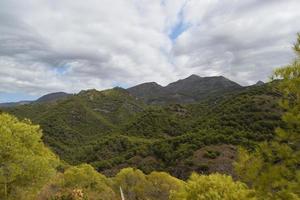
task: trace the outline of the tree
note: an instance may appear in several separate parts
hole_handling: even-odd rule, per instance
[[[165,200],[169,199],[170,193],[174,191],[178,191],[182,189],[184,185],[184,182],[174,177],[173,177],[167,173],[163,172],[152,172],[151,174],[147,175],[148,185],[147,189],[146,187],[144,193],[146,197],[145,199],[150,200]]]
[[[191,175],[191,176],[182,190],[172,193],[170,199],[173,200],[255,200],[254,193],[253,191],[248,189],[246,185],[240,182],[234,182],[230,176],[218,174],[213,174],[208,176],[204,175],[199,175],[195,173]]]
[[[87,164],[82,164],[78,166],[73,166],[69,168],[62,174],[58,174],[57,178],[49,184],[49,186],[42,191],[41,199],[46,199],[53,198],[59,200],[67,199],[74,200],[84,199],[93,200],[113,200],[117,199],[115,194],[111,187],[111,183],[108,178],[103,175],[99,173],[91,166]],[[55,190],[51,192],[51,188],[58,188]]]
[[[120,187],[121,187],[124,193],[125,199],[132,200],[144,200],[144,192],[147,186],[147,182],[145,174],[141,171],[137,169],[130,168],[127,168],[123,169],[115,176],[113,180],[115,188],[115,191],[118,191]]]
[[[55,169],[59,162],[56,156],[43,144],[41,139],[42,135],[42,132],[39,126],[34,125],[28,120],[20,121],[16,118],[7,114],[0,114],[0,197],[6,200],[11,199],[16,199],[20,200],[27,199],[33,199],[39,190],[55,173]]]
[[[250,153],[245,150],[240,151],[238,162],[235,164],[237,173],[240,179],[245,182],[250,186],[256,189],[261,199],[280,199],[284,200],[289,199],[300,199],[300,34],[298,34],[298,39],[294,47],[295,52],[297,53],[298,57],[292,64],[276,70],[273,79],[279,79],[279,89],[282,94],[280,105],[285,111],[282,117],[282,121],[284,122],[284,126],[276,129],[276,135],[274,140],[260,144],[254,152]]]
[[[169,199],[170,191],[176,191],[180,190],[183,186],[184,182],[164,172],[153,172],[147,176],[141,171],[137,169],[129,168],[125,168],[120,171],[113,179],[114,184],[116,192],[121,187],[124,193],[125,199],[132,200],[165,200]]]

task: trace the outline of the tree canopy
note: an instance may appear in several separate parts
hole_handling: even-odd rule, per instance
[[[231,176],[217,174],[207,175],[209,176],[197,174],[193,173],[185,185],[183,189],[173,193],[170,199],[173,200],[255,200],[255,194],[252,190],[248,189],[244,183],[238,182],[234,182]]]
[[[20,121],[16,118],[7,114],[0,114],[0,196],[4,199],[31,199],[39,190],[43,185],[46,182],[55,174],[55,168],[58,164],[58,159],[43,143],[41,139],[42,135],[42,132],[38,126],[34,125],[33,126],[29,120]]]

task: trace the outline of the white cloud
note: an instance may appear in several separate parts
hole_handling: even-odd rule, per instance
[[[76,92],[82,89],[93,88],[102,89],[112,87],[117,85],[128,86],[147,81],[155,81],[164,84],[194,73],[204,76],[222,75],[244,84],[249,84],[261,79],[266,79],[274,67],[287,63],[293,57],[290,47],[300,26],[298,9],[300,5],[299,0],[270,0],[266,1],[252,0],[239,1],[233,0],[220,1],[216,0],[203,1],[193,0],[87,0],[83,1],[57,0],[48,1],[44,0],[2,0],[0,6],[0,92],[19,92],[39,95],[49,92],[59,91]],[[189,24],[189,28],[173,41],[169,36],[181,20],[184,24]]]
[[[293,55],[291,49],[291,44],[294,40],[297,32],[300,26],[300,13],[296,11],[300,7],[300,2],[296,0],[282,1],[278,0],[260,1],[255,1],[251,0],[241,1],[225,0],[227,1],[191,1],[186,5],[184,15],[186,23],[193,24],[190,28],[178,38],[173,48],[174,58],[181,66],[185,66],[184,71],[189,68],[194,72],[206,75],[214,74],[223,75],[236,81],[243,84],[251,84],[260,79],[266,80],[274,68],[287,63],[292,59]],[[182,63],[182,57],[185,58],[185,63]]]

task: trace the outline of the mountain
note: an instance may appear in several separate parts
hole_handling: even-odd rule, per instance
[[[147,102],[149,98],[160,95],[164,94],[164,90],[163,86],[160,85],[155,82],[147,82],[149,83],[145,83],[137,85],[133,87],[127,89],[128,92],[144,101],[146,101]]]
[[[127,89],[130,94],[148,104],[157,104],[180,103],[194,103],[198,101],[214,96],[222,95],[226,93],[242,89],[243,87],[236,83],[222,76],[208,77],[200,77],[197,75],[192,75],[184,79],[171,83],[164,87],[154,82],[143,83],[132,87]],[[25,101],[8,103],[4,103],[0,104],[0,107],[9,107],[32,103],[54,102],[71,96],[73,95],[63,92],[57,92],[53,93],[47,94],[41,97],[34,101]]]
[[[21,101],[17,102],[14,102],[0,103],[0,107],[12,107],[20,105],[30,104],[32,101]]]
[[[206,99],[207,98],[213,96],[222,95],[227,92],[231,92],[237,90],[242,89],[242,86],[222,76],[210,77],[200,77],[196,75],[192,75],[184,79],[179,80],[168,85],[164,87],[161,86],[156,83],[146,83],[135,86],[127,89],[131,94],[141,99],[147,103],[154,104],[177,103],[191,103]]]
[[[55,93],[50,93],[43,96],[39,98],[35,101],[34,101],[35,103],[50,102],[56,101],[70,96],[72,95],[64,92],[57,92]]]
[[[41,97],[36,100],[32,101],[22,101],[16,102],[0,103],[0,107],[13,107],[23,105],[35,103],[39,103],[54,102],[68,97],[72,95],[64,92],[58,92],[54,93],[50,93],[45,95]]]
[[[278,93],[272,90],[276,87],[276,83],[270,83],[259,86],[243,87],[243,88],[222,77],[204,78],[193,76],[163,87],[153,83],[147,83],[128,90],[117,88],[101,91],[93,90],[84,90],[77,94],[69,96],[58,101],[35,103],[13,107],[1,108],[2,112],[7,112],[16,116],[21,119],[28,118],[43,129],[43,141],[65,161],[71,164],[76,164],[86,162],[93,165],[96,169],[107,175],[113,175],[123,168],[129,166],[138,168],[149,174],[153,170],[170,172],[174,176],[185,178],[193,171],[204,173],[220,172],[230,174],[232,173],[232,163],[235,159],[237,144],[251,149],[257,142],[267,140],[273,137],[273,130],[281,124],[280,118],[281,112],[278,106]],[[136,97],[132,92],[148,98],[147,94],[156,95],[162,91],[160,95],[163,101],[177,97],[172,96],[168,93],[181,95],[185,98],[194,92],[203,96],[192,84],[200,86],[205,83],[219,93],[216,95],[207,95],[202,99],[197,100],[196,95],[192,97],[192,104],[185,103],[179,104],[145,104],[144,99]],[[207,88],[201,88],[202,92]]]
[[[210,94],[228,92],[226,91],[231,91],[243,88],[240,85],[222,76],[208,77],[200,77],[196,75],[192,75],[184,79],[171,83],[164,88],[171,94],[180,94],[194,98],[196,100],[200,100],[206,97],[210,96]]]
[[[266,84],[262,81],[259,81],[254,85],[259,86]]]

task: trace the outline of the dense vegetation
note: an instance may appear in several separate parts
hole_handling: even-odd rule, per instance
[[[42,133],[38,126],[32,125],[29,121],[19,122],[17,119],[6,114],[2,114],[0,117],[0,183],[0,197],[6,199],[22,199],[22,196],[26,196],[27,199],[34,198],[34,196],[44,184],[48,181],[51,176],[55,174],[55,170],[58,164],[58,160],[54,154],[48,149],[44,145],[41,141]]]
[[[70,166],[59,160],[50,150],[45,147],[41,141],[41,131],[39,127],[31,124],[29,120],[19,121],[14,117],[7,114],[0,114],[1,129],[0,174],[0,193],[1,199],[8,200],[30,200],[34,199],[43,200],[81,200],[85,199],[96,200],[112,200],[121,199],[121,195],[131,200],[157,200],[176,199],[190,199],[189,195],[195,192],[204,197],[214,198],[217,192],[206,193],[205,188],[195,188],[195,182],[198,184],[203,183],[209,187],[215,184],[218,189],[219,199],[239,199],[243,197],[253,196],[254,194],[247,186],[239,182],[235,182],[228,176],[218,174],[207,176],[192,175],[190,180],[186,183],[164,172],[152,172],[147,175],[138,169],[128,168],[122,169],[116,176],[109,178],[99,173],[91,166],[87,164],[83,164],[76,166]],[[226,182],[226,187],[219,182]]]
[[[261,86],[254,86],[235,91],[219,97],[209,98],[198,103],[190,104],[147,105],[138,100],[123,89],[119,88],[104,91],[88,90],[60,101],[49,103],[31,104],[4,109],[5,111],[21,118],[29,118],[35,123],[40,124],[44,132],[43,141],[64,160],[71,164],[90,163],[98,170],[108,175],[114,175],[123,167],[136,167],[148,173],[154,170],[160,170],[167,171],[180,178],[187,178],[192,171],[207,173],[218,171],[214,169],[211,163],[222,162],[222,158],[233,161],[235,155],[220,154],[220,159],[208,159],[203,163],[199,163],[202,158],[197,158],[197,151],[209,145],[222,151],[218,146],[223,144],[232,145],[242,145],[248,148],[253,148],[256,142],[271,139],[275,128],[280,125],[281,112],[277,103],[280,96],[277,90],[277,81]],[[230,174],[233,168],[229,166],[223,172]]]

